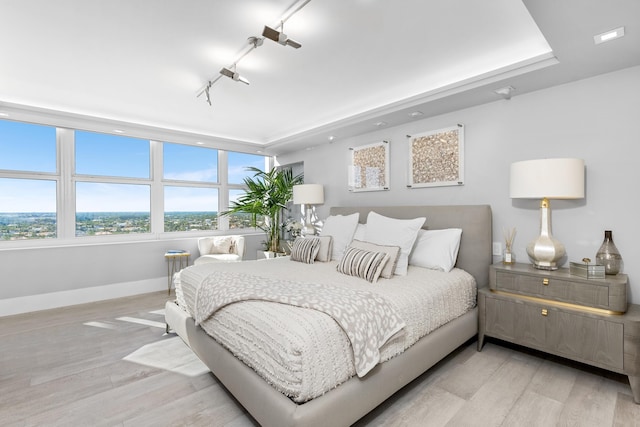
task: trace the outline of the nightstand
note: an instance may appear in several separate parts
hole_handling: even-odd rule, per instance
[[[588,279],[569,274],[568,268],[554,271],[539,270],[528,264],[491,265],[489,288],[480,289],[478,295],[479,321],[478,351],[481,351],[485,336],[496,338],[623,374],[628,375],[635,402],[640,404],[640,305],[626,304],[627,275],[607,276],[603,279]]]

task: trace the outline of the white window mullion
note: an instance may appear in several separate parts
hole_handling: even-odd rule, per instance
[[[150,141],[151,153],[151,232],[155,234],[159,234],[164,232],[164,189],[162,177],[163,177],[163,147],[162,142],[154,141]]]
[[[229,204],[229,196],[228,173],[228,152],[220,149],[218,152],[218,177],[220,185],[218,195],[218,229],[223,231],[229,229],[229,218],[225,216],[220,216],[220,212],[226,211]]]
[[[74,130],[63,128],[57,128],[57,141],[59,177],[58,182],[57,213],[58,211],[58,238],[65,239],[71,239],[75,237],[75,208],[74,151]]]

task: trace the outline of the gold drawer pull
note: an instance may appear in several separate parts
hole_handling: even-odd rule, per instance
[[[547,285],[549,285],[549,280],[548,278],[544,278],[542,283],[546,286]]]
[[[548,313],[547,309],[542,309],[541,311],[541,315],[543,316],[547,316],[548,314]]]

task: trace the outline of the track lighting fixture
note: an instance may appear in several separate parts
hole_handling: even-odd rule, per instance
[[[212,104],[210,93],[211,88],[224,76],[231,78],[232,80],[241,82],[248,85],[251,83],[239,74],[236,69],[236,64],[252,51],[263,45],[264,38],[268,38],[282,45],[293,47],[297,49],[301,47],[301,44],[293,40],[289,39],[287,35],[282,32],[284,23],[307,4],[312,0],[294,0],[293,4],[289,7],[280,20],[280,24],[273,28],[265,26],[263,32],[262,37],[252,36],[247,38],[248,44],[238,53],[232,66],[222,68],[217,76],[207,81],[205,85],[199,90],[196,96],[199,97],[205,94],[207,103],[211,106]]]
[[[288,38],[288,36],[281,31],[279,31],[268,26],[265,26],[262,35],[267,38],[276,42],[284,46],[290,46],[297,49],[301,47],[301,44],[293,40]],[[281,23],[281,29],[283,29],[284,23]]]
[[[250,83],[247,79],[241,76],[240,75],[236,70],[235,72],[235,68],[234,66],[234,70],[229,69],[229,68],[224,67],[220,70],[220,74],[221,74],[230,78],[235,81],[238,81],[243,83],[249,85]]]

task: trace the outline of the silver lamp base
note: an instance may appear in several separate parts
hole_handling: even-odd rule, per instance
[[[541,214],[540,231],[540,236],[535,240],[530,243],[527,247],[527,252],[532,261],[535,268],[546,270],[557,270],[559,267],[558,262],[566,253],[565,246],[551,235],[551,211],[549,201],[546,197],[541,201],[540,210]]]

